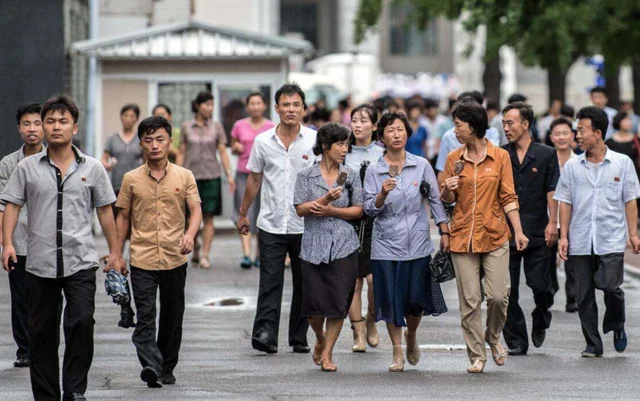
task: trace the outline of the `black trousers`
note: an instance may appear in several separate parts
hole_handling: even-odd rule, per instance
[[[511,247],[509,268],[511,281],[511,289],[506,321],[503,331],[505,341],[510,349],[519,348],[526,352],[529,344],[525,316],[519,304],[519,289],[522,259],[524,259],[524,269],[527,286],[531,288],[533,292],[535,307],[532,313],[532,332],[539,332],[549,328],[552,316],[550,310],[554,301],[551,275],[549,271],[549,259],[551,255],[551,249],[545,246],[530,248],[520,252]]]
[[[571,264],[566,260],[564,264],[565,276],[565,288],[566,304],[568,304],[576,302],[575,275],[574,270]],[[557,276],[557,263],[558,259],[557,255],[558,251],[558,245],[556,244],[551,250],[550,264],[552,276],[553,286],[554,292],[558,292],[559,286]]]
[[[309,326],[307,319],[302,317],[302,281],[301,262],[300,257],[302,234],[272,234],[261,229],[259,233],[260,269],[260,280],[256,314],[253,329],[253,338],[262,332],[267,332],[273,345],[278,345],[278,338],[281,307],[284,284],[285,260],[287,253],[291,256],[291,271],[293,278],[293,291],[289,322],[289,346],[300,345],[307,346],[307,333]]]
[[[132,338],[140,362],[143,367],[151,366],[161,375],[171,375],[178,362],[179,352],[181,346],[183,317],[185,309],[185,287],[187,271],[187,263],[171,270],[155,271],[145,270],[131,266],[131,280],[136,308],[137,323]],[[156,338],[156,304],[158,288],[160,293],[160,316]]]
[[[619,287],[623,284],[624,271],[623,252],[604,255],[570,256],[569,259],[574,269],[576,282],[576,289],[579,315],[583,333],[588,347],[593,347],[599,355],[603,353],[603,345],[598,329],[598,310],[595,295],[595,288],[604,291],[604,300],[606,309],[603,322],[603,330],[605,334],[613,330],[620,330],[624,327],[625,319],[625,310],[624,291]]]
[[[96,283],[96,274],[92,268],[78,272],[68,277],[52,279],[39,277],[27,272],[27,291],[29,295],[28,310],[28,325],[31,385],[35,400],[39,401],[60,400],[59,367],[58,351],[59,341],[59,310],[63,291],[66,302],[63,319],[63,327],[66,345],[63,363],[62,386],[64,394],[85,393],[87,386],[87,377],[92,362],[94,347],[94,318]]]
[[[14,270],[9,273],[9,281],[11,297],[11,314],[12,334],[17,346],[17,350],[16,355],[17,359],[29,359],[28,336],[28,306],[27,289],[26,256],[17,256],[17,265]]]

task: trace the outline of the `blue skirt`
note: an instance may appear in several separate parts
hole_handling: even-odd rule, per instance
[[[432,258],[428,256],[423,258],[407,261],[372,260],[372,267],[376,321],[383,320],[388,323],[392,323],[399,327],[406,326],[405,316],[438,315],[448,311],[439,283],[433,280],[429,264]]]

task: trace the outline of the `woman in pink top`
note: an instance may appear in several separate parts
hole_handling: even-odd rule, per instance
[[[236,187],[234,199],[235,209],[235,216],[236,222],[238,217],[238,211],[242,203],[242,199],[245,191],[246,184],[250,171],[247,167],[248,161],[254,141],[257,135],[265,131],[274,127],[275,123],[265,118],[264,114],[266,110],[266,100],[260,92],[255,92],[248,95],[246,99],[246,107],[249,117],[237,121],[234,125],[231,132],[232,142],[232,150],[233,154],[238,155],[238,162],[236,172]],[[259,195],[248,211],[248,215],[250,222],[250,234],[241,236],[243,252],[244,256],[240,263],[241,267],[247,269],[254,265],[259,268],[259,256],[256,249],[256,257],[254,261],[251,260],[251,243],[252,233],[257,236],[258,230],[256,223],[260,208]]]

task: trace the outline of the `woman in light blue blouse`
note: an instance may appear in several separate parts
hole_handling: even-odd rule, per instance
[[[360,245],[358,256],[358,275],[354,295],[349,314],[354,341],[352,352],[366,352],[367,342],[372,347],[377,347],[379,340],[378,332],[376,327],[374,307],[373,281],[371,269],[371,245],[373,226],[373,219],[364,215],[357,226]],[[363,104],[353,109],[351,113],[351,126],[353,134],[350,139],[351,147],[344,164],[359,175],[362,182],[367,168],[371,163],[375,163],[382,157],[384,149],[376,144],[378,137],[375,130],[375,125],[378,120],[378,112],[372,104]],[[362,314],[362,290],[365,279],[367,283],[368,308],[366,316],[366,324]]]
[[[313,354],[313,361],[324,371],[333,372],[338,369],[332,360],[332,352],[350,307],[358,270],[358,256],[359,240],[353,225],[346,220],[356,220],[362,218],[362,189],[360,179],[356,173],[342,164],[348,151],[348,139],[350,132],[346,127],[335,123],[330,123],[322,126],[317,133],[316,145],[313,150],[316,155],[323,154],[320,162],[300,172],[297,177],[294,194],[294,203],[298,215],[304,218],[304,230],[300,257],[302,261],[303,289],[302,315],[309,319],[309,323],[316,335],[316,342]]]
[[[393,360],[388,370],[392,372],[404,371],[404,359],[402,353],[402,326],[408,327],[405,333],[407,360],[412,365],[416,365],[420,358],[416,332],[423,315],[437,315],[447,310],[439,284],[433,280],[429,266],[431,255],[435,250],[430,238],[430,227],[425,202],[429,205],[432,213],[443,234],[439,247],[447,253],[449,248],[448,218],[441,202],[435,174],[430,164],[424,158],[405,152],[406,139],[413,133],[409,122],[404,114],[389,112],[383,115],[377,125],[377,130],[386,149],[385,155],[367,169],[364,186],[364,209],[367,215],[375,218],[371,255],[373,276],[376,320],[385,320],[393,347]]]

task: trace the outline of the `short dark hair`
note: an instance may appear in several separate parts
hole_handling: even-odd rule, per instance
[[[609,93],[607,89],[605,87],[601,86],[596,86],[591,89],[590,94],[592,95],[595,93],[600,93],[607,97],[607,98],[609,97]]]
[[[63,113],[67,111],[70,113],[75,123],[77,123],[79,116],[79,111],[77,106],[73,100],[68,96],[63,94],[54,96],[47,100],[47,101],[42,107],[40,114],[43,121],[44,121],[46,115],[57,111]]]
[[[560,113],[561,115],[570,119],[574,119],[575,115],[575,109],[571,106],[567,104],[563,104],[560,110]]]
[[[382,139],[384,136],[384,129],[395,122],[396,120],[400,120],[404,124],[408,139],[411,136],[413,132],[411,125],[406,115],[402,112],[398,112],[388,111],[382,115],[377,123],[376,130],[378,134],[378,138]]]
[[[312,122],[315,121],[322,121],[326,122],[330,120],[330,116],[331,112],[328,109],[324,108],[317,108],[316,110],[311,113],[310,119]]]
[[[516,102],[527,102],[528,98],[524,95],[520,93],[513,93],[508,99],[508,104]]]
[[[350,134],[349,129],[342,125],[337,123],[326,123],[317,131],[316,138],[316,142],[313,148],[313,152],[316,156],[322,154],[325,149],[330,149],[334,143],[345,141],[349,138]]]
[[[172,114],[171,110],[168,105],[161,103],[153,107],[152,112],[153,115],[159,108],[164,108],[167,112],[167,113],[170,117]]]
[[[206,91],[202,91],[197,94],[196,98],[192,101],[192,111],[193,113],[197,113],[199,105],[208,101],[212,101],[214,98],[212,94],[210,92]]]
[[[298,94],[301,98],[303,103],[303,107],[306,108],[305,94],[297,83],[293,82],[294,83],[288,83],[283,85],[276,91],[275,96],[275,104],[279,106],[279,101],[282,95],[291,96]]]
[[[416,100],[410,99],[405,104],[405,108],[407,113],[408,113],[413,109],[418,109],[421,113],[422,111],[422,104]]]
[[[629,113],[624,111],[621,111],[616,114],[612,122],[612,125],[615,130],[620,130],[620,124],[625,118],[629,117]]]
[[[373,125],[372,141],[378,140],[377,124],[379,115],[378,111],[373,104],[362,104],[352,109],[350,116],[352,120],[355,115],[359,113],[366,114],[370,119]],[[352,135],[350,139],[351,145],[355,145],[355,135]]]
[[[502,111],[503,115],[511,110],[518,109],[521,121],[529,121],[529,129],[531,129],[533,125],[534,117],[534,112],[531,106],[523,102],[514,102],[507,105]]]
[[[567,125],[573,132],[573,126],[572,121],[564,117],[558,117],[550,124],[550,128],[549,131],[552,132],[555,127],[561,125]]]
[[[263,102],[264,103],[266,104],[267,102],[265,96],[260,92],[257,91],[253,92],[248,95],[247,96],[245,100],[245,105],[248,105],[252,97],[256,96],[260,97]]]
[[[439,102],[436,100],[432,98],[425,98],[424,101],[424,109],[427,110],[433,108],[439,108]]]
[[[172,135],[172,127],[168,120],[162,117],[158,116],[151,116],[142,120],[138,126],[137,135],[140,141],[144,135],[153,134],[159,129],[164,128],[168,134],[171,139]]]
[[[40,104],[36,103],[24,103],[18,107],[16,114],[16,120],[18,125],[20,125],[21,119],[23,115],[28,114],[36,114],[40,115],[42,107]]]
[[[474,100],[464,99],[456,103],[452,112],[452,117],[469,124],[470,127],[478,138],[483,138],[485,135],[489,127],[487,114],[482,105]]]
[[[133,111],[136,116],[137,120],[139,118],[140,114],[140,110],[137,104],[132,103],[128,103],[123,106],[120,111],[120,116],[122,116],[125,112],[129,111]]]
[[[609,123],[608,117],[605,111],[595,106],[587,106],[579,110],[576,116],[577,120],[583,119],[587,119],[591,120],[592,125],[593,129],[601,131],[602,139],[604,140],[608,127]]]
[[[461,93],[458,97],[457,101],[461,101],[466,98],[471,98],[476,102],[481,105],[482,105],[485,99],[483,95],[480,91],[476,90],[472,90],[474,91],[469,91]]]

